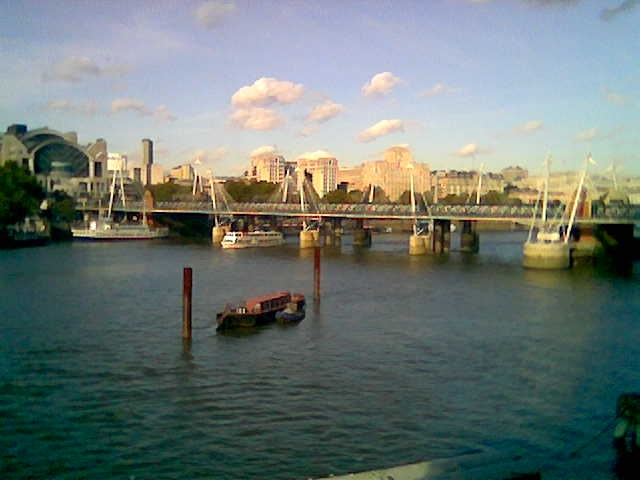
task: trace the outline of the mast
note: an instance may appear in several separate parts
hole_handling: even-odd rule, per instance
[[[417,235],[417,227],[416,204],[414,188],[413,164],[409,164],[407,167],[410,171],[410,195],[412,211],[413,216],[414,220],[413,225],[413,231],[414,235]]]
[[[565,235],[564,244],[568,243],[575,218],[579,201],[587,170],[589,163],[595,163],[592,158],[590,152],[585,160],[585,164],[581,175],[574,202],[567,231]]]
[[[544,163],[545,167],[544,190],[543,204],[542,211],[542,221],[544,225],[547,220],[548,193],[549,181],[549,173],[551,160],[551,156],[549,154],[545,159]]]
[[[300,196],[301,211],[303,214],[305,210],[304,197],[304,171],[301,176],[300,169],[298,169],[298,180],[299,184]],[[306,217],[303,216],[303,230],[307,229]]]
[[[214,187],[213,177],[212,172],[209,179],[210,184],[211,194],[212,203],[212,207],[214,214],[214,222],[216,227],[220,226],[219,225],[219,221],[218,216],[216,212],[217,208],[217,206]]]
[[[108,213],[107,217],[111,219],[112,212],[113,202],[115,190],[116,178],[116,172],[114,169],[112,183],[110,189],[110,197],[108,209]]]
[[[484,163],[481,163],[480,166],[479,171],[478,186],[476,196],[476,204],[478,205],[480,204],[480,200],[482,184],[482,179],[483,173]]]

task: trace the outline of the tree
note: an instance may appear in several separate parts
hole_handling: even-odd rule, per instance
[[[352,198],[349,193],[348,193],[343,190],[338,189],[327,193],[322,200],[324,203],[335,204],[353,203]]]
[[[45,193],[35,177],[31,175],[27,169],[18,165],[16,162],[10,161],[0,166],[0,232],[6,231],[9,226],[22,222],[28,216],[39,212],[40,205],[45,196]]]
[[[253,181],[248,182],[244,181],[230,181],[225,184],[225,189],[236,202],[254,202],[258,203],[267,201],[272,194],[277,190],[278,184],[262,181],[259,182]]]

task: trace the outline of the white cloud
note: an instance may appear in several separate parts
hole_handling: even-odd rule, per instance
[[[477,154],[481,152],[480,151],[479,146],[474,143],[470,143],[460,148],[456,153],[457,156],[464,157],[472,156]]]
[[[202,4],[196,9],[195,14],[196,20],[198,24],[205,28],[210,29],[214,28],[222,23],[224,19],[235,11],[235,3],[232,1],[225,2],[217,0],[211,0]]]
[[[269,145],[265,145],[255,149],[250,153],[250,157],[255,157],[263,155],[272,154],[276,154],[278,150],[274,147],[276,146]]]
[[[130,65],[117,63],[108,65],[101,67],[93,60],[87,57],[74,56],[70,56],[52,65],[50,71],[43,73],[42,79],[46,81],[58,81],[76,83],[82,82],[92,78],[96,78],[103,75],[120,76],[131,72],[133,69]]]
[[[156,109],[153,114],[155,119],[163,123],[167,123],[175,121],[178,118],[170,112],[167,106],[163,104],[164,105],[159,105]]]
[[[143,101],[137,99],[129,98],[120,98],[112,101],[111,106],[111,112],[116,113],[130,111],[138,113],[140,115],[150,115],[151,113]]]
[[[432,97],[441,95],[449,93],[453,93],[457,91],[457,89],[450,87],[440,83],[437,83],[432,87],[421,94],[422,97]]]
[[[274,103],[287,104],[292,103],[300,99],[304,93],[304,85],[287,81],[283,81],[269,77],[262,77],[254,82],[252,86],[245,86],[236,91],[231,98],[232,105],[245,108],[270,105]]]
[[[70,56],[53,65],[50,72],[46,72],[42,75],[44,80],[54,80],[69,82],[80,82],[91,77],[97,77],[101,72],[100,67],[92,60],[86,57],[82,57]]]
[[[604,95],[607,101],[613,104],[618,105],[624,105],[628,103],[628,99],[621,94],[609,90],[605,90]]]
[[[42,110],[51,111],[56,111],[88,115],[93,115],[98,112],[98,108],[95,102],[77,102],[67,99],[60,100],[54,100],[48,102],[42,106]]]
[[[364,96],[376,96],[385,95],[391,92],[395,86],[400,83],[400,79],[392,74],[391,72],[382,72],[373,76],[371,80],[364,85],[361,90]]]
[[[317,105],[312,109],[307,118],[307,121],[321,123],[325,122],[341,113],[345,108],[340,104],[338,104],[330,100],[327,100],[321,104]]]
[[[542,122],[538,120],[531,120],[517,127],[516,126],[516,131],[520,132],[521,133],[531,133],[540,130],[543,126],[543,122]]]
[[[397,119],[390,120],[383,120],[363,131],[358,136],[358,141],[366,143],[372,141],[379,137],[395,132],[404,130],[404,121]]]
[[[586,142],[591,141],[599,137],[599,132],[597,128],[591,128],[591,129],[580,132],[576,134],[575,139],[577,141],[582,142]]]
[[[606,8],[601,11],[600,18],[604,21],[608,21],[619,15],[628,13],[629,12],[640,5],[640,0],[624,0],[616,7],[610,8]]]
[[[282,118],[273,110],[261,108],[253,108],[249,109],[238,109],[231,114],[230,119],[235,125],[243,129],[250,130],[271,130],[276,128],[282,124],[283,122]]]
[[[311,136],[316,133],[319,129],[318,125],[314,124],[310,124],[312,125],[307,125],[302,128],[298,133],[297,135],[301,137],[307,137]]]
[[[212,150],[202,149],[196,149],[191,156],[191,157],[196,159],[200,161],[200,164],[209,164],[220,161],[226,158],[229,152],[225,147],[219,147]],[[204,169],[201,173],[205,173]]]
[[[313,152],[307,152],[297,157],[298,160],[302,159],[307,160],[316,160],[326,158],[335,158],[335,155],[327,151],[323,150],[317,150]]]

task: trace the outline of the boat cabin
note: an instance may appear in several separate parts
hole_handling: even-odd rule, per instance
[[[279,293],[266,295],[249,299],[246,302],[246,313],[256,313],[265,312],[282,309],[290,302],[291,296],[289,292],[281,292]]]

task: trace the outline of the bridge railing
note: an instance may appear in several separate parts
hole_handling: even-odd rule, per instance
[[[291,216],[295,215],[376,218],[411,218],[413,214],[410,205],[388,204],[320,204],[314,209],[301,210],[299,204],[238,202],[230,204],[228,209],[220,207],[214,213],[210,202],[181,201],[173,202],[155,202],[154,211],[227,215],[237,214],[276,215],[280,214]],[[423,207],[416,212],[416,216],[422,219],[429,218],[511,218],[524,219],[533,217],[534,205],[451,205],[439,204]],[[640,222],[640,205],[593,205],[590,218],[606,220],[624,219],[626,221]],[[128,202],[126,208],[116,207],[116,211],[143,211],[142,201]],[[85,201],[76,205],[79,210],[94,210],[98,208],[98,202]],[[563,207],[550,207],[547,213],[548,218],[559,218],[563,215]],[[567,217],[569,212],[564,212]]]

